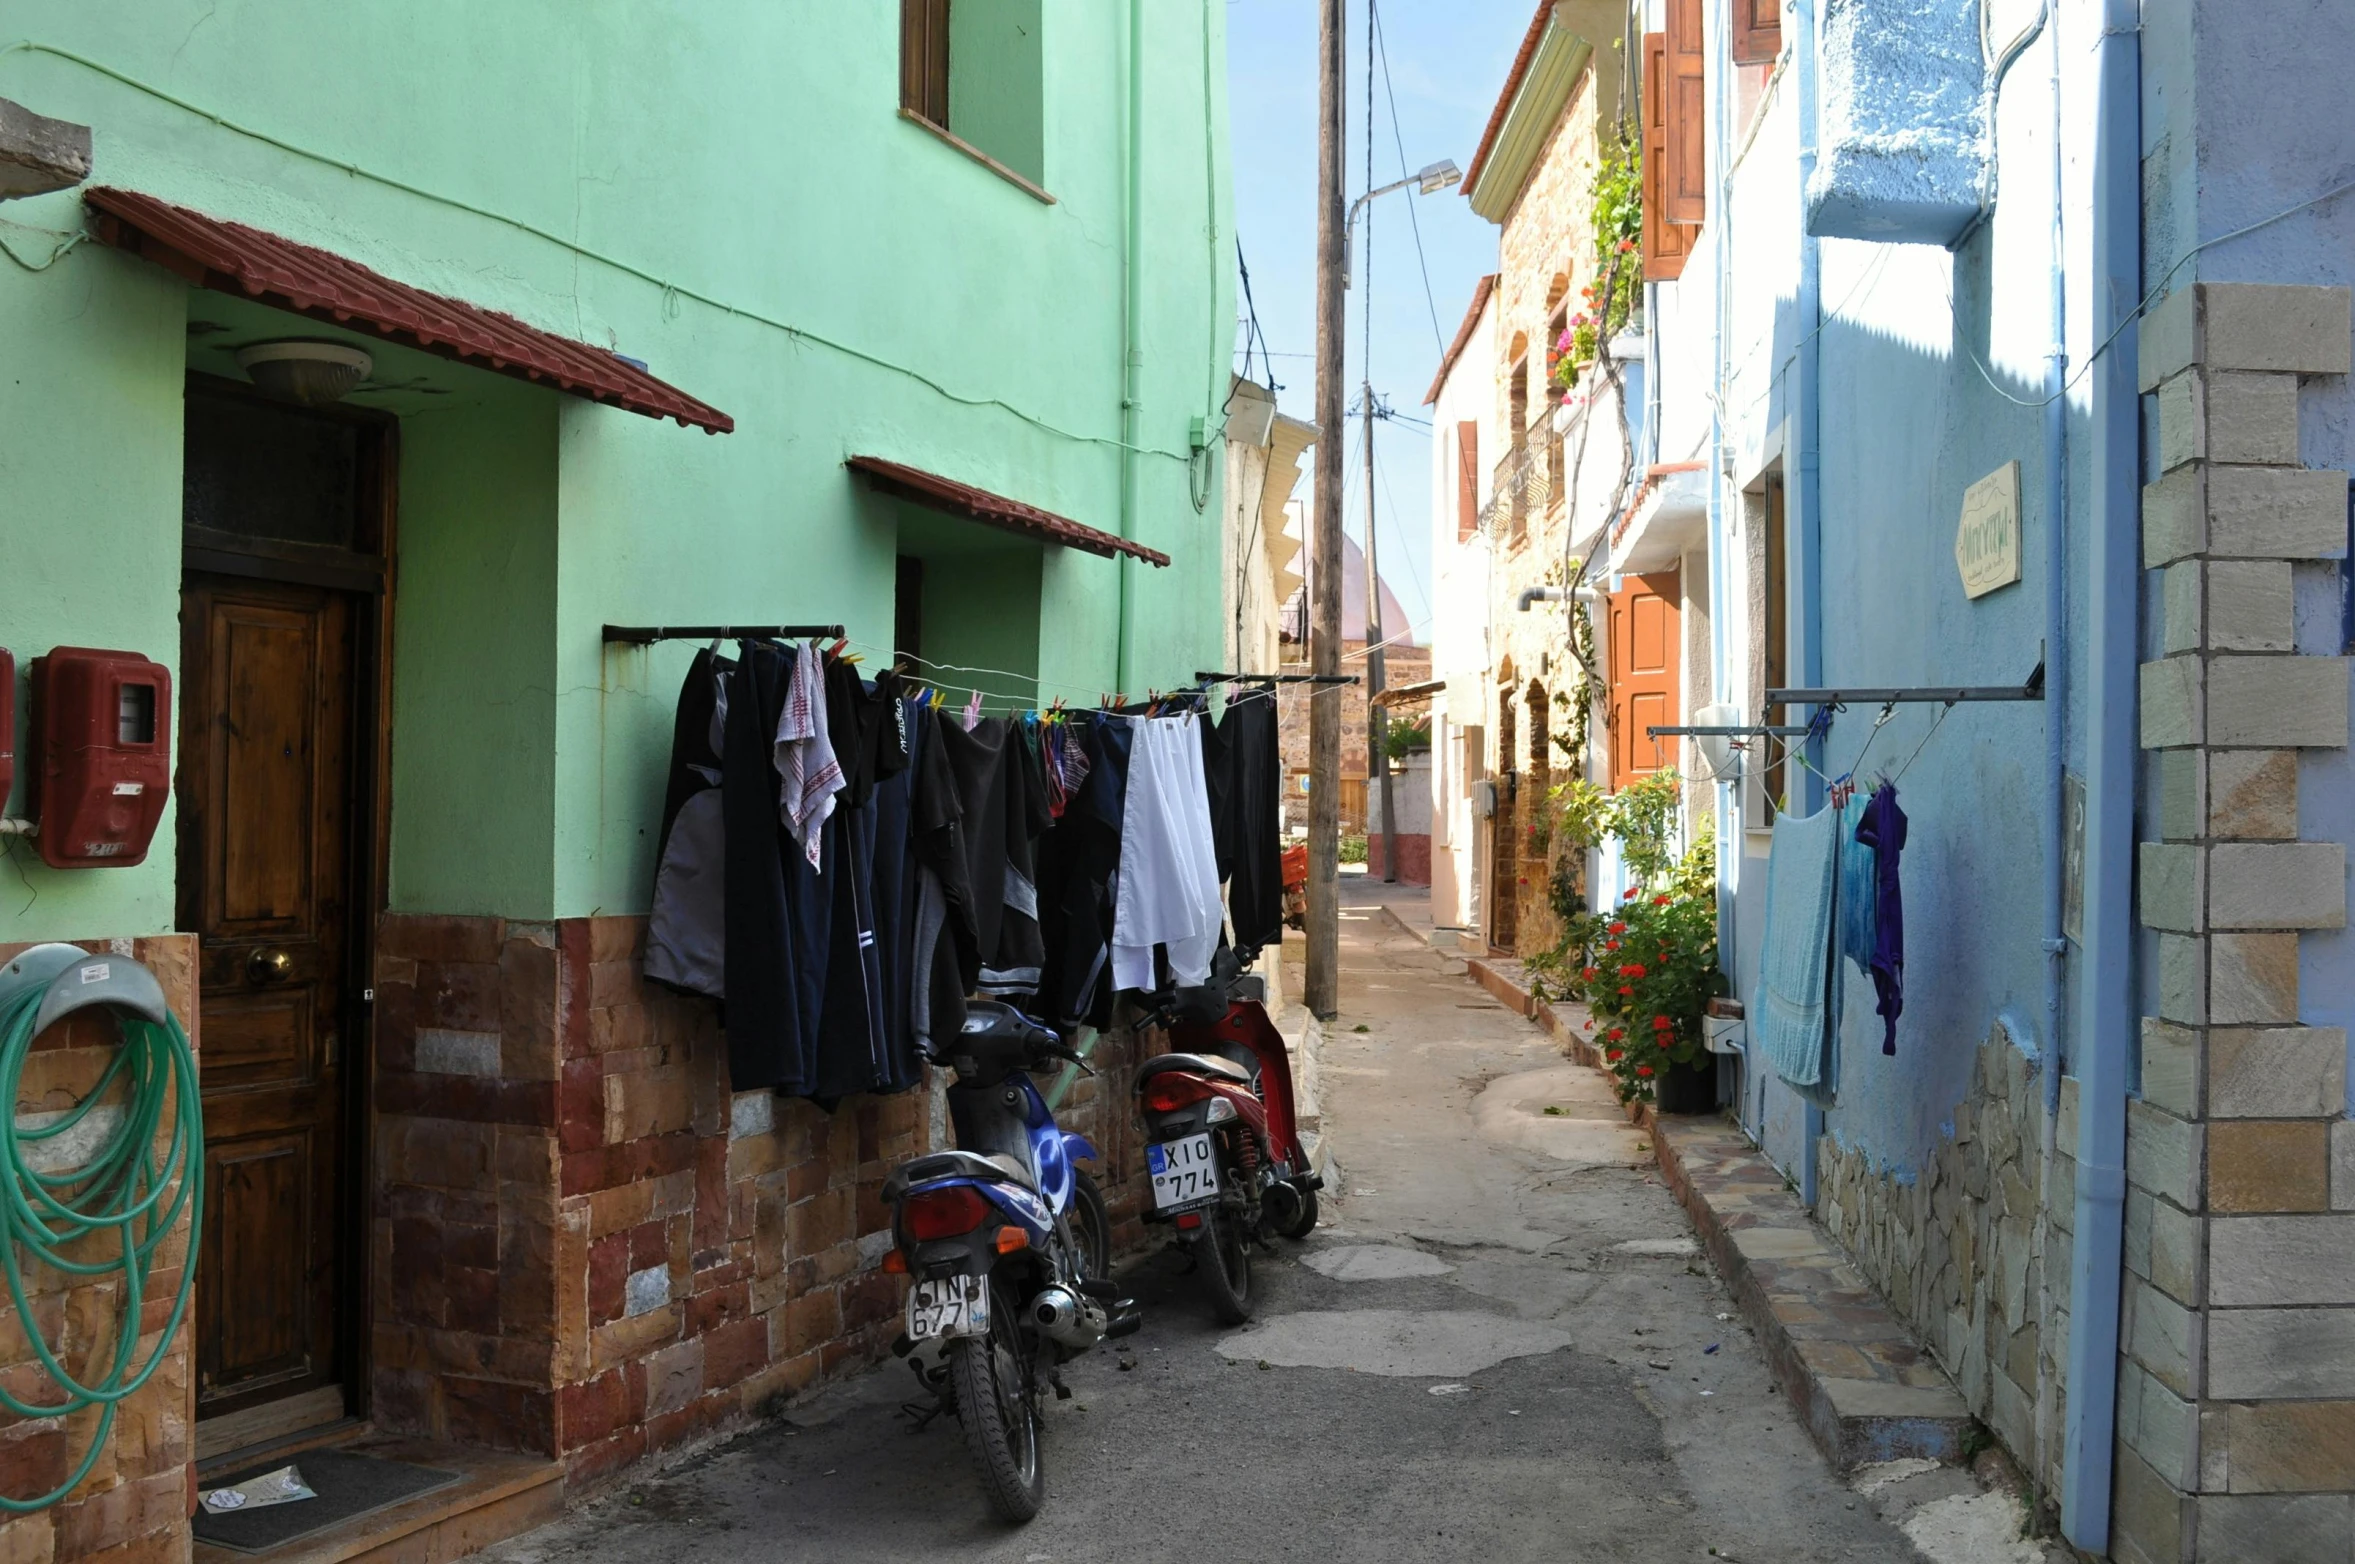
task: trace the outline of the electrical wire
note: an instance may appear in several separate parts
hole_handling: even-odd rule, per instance
[[[678,299],[686,299],[911,380],[958,405],[999,410],[1053,437],[1192,464],[1192,454],[1067,429],[994,395],[960,392],[919,370],[829,336],[671,280],[644,267],[577,243],[536,224],[366,168],[243,124],[75,51],[28,38],[0,44],[0,57],[17,51],[45,54],[82,67],[206,121],[220,129],[384,187],[513,229],[661,289],[666,310]]]
[[[66,255],[93,237],[85,230],[68,233],[56,230],[39,229],[0,220],[0,227],[19,229],[47,234],[61,241],[54,245],[46,258],[38,262],[28,261],[3,239],[0,239],[0,252],[22,269],[33,274],[47,271]]]
[[[1403,149],[1403,139],[1396,108],[1394,88],[1387,59],[1386,38],[1379,25],[1377,0],[1368,0],[1369,19],[1374,35],[1376,55],[1380,63],[1385,91],[1388,99],[1401,179],[1410,178]],[[1407,205],[1428,310],[1436,344],[1443,357],[1446,350],[1446,339],[1437,313],[1415,207],[1420,195],[1418,191]],[[1371,188],[1370,173],[1367,188]]]
[[[2184,252],[2143,296],[2056,392],[2041,398],[2020,398],[2001,387],[1968,341],[1963,344],[1967,356],[1991,390],[2004,399],[2024,408],[2042,408],[2066,395],[2169,288],[2182,268],[2204,251],[2255,232],[2354,191],[2355,180],[2350,180],[2262,219],[2199,243]],[[1947,294],[1950,317],[1955,308],[1950,277]]]

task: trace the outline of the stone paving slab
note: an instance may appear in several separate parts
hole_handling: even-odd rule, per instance
[[[1690,1214],[1704,1247],[1753,1326],[1784,1391],[1821,1447],[1839,1468],[1906,1458],[1959,1462],[1973,1418],[1951,1382],[1882,1300],[1832,1237],[1812,1219],[1769,1160],[1733,1125],[1717,1117],[1659,1116],[1645,1106],[1637,1117],[1650,1134],[1665,1181]],[[1468,958],[1466,974],[1503,1003],[1547,1028],[1580,1063],[1599,1064],[1597,1052],[1567,1015],[1534,998],[1524,969],[1508,957]]]

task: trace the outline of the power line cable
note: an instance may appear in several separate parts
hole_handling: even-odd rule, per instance
[[[1370,18],[1372,22],[1386,95],[1388,99],[1401,179],[1409,178],[1403,147],[1403,138],[1395,103],[1394,89],[1387,60],[1386,39],[1380,28],[1376,0],[1368,0]],[[1408,208],[1422,282],[1436,345],[1443,357],[1446,350],[1446,339],[1439,321],[1420,234],[1415,199],[1409,199]],[[1367,186],[1371,188],[1370,172]]]

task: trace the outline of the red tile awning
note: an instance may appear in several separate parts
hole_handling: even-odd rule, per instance
[[[506,314],[411,287],[333,253],[119,188],[97,188],[85,192],[96,236],[206,287],[617,407],[721,433],[733,431],[733,419],[606,351],[543,331]]]
[[[1112,558],[1127,555],[1161,568],[1172,563],[1166,554],[1118,536],[954,480],[877,457],[853,455],[845,463],[880,490],[938,510],[1010,532]]]

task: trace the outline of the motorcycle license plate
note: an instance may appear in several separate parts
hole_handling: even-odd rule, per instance
[[[1165,1210],[1194,1205],[1217,1197],[1219,1187],[1211,1135],[1204,1133],[1146,1147],[1155,1208]]]
[[[966,1275],[917,1282],[911,1290],[907,1307],[907,1334],[911,1341],[985,1335],[989,1327],[989,1296],[986,1277]]]

